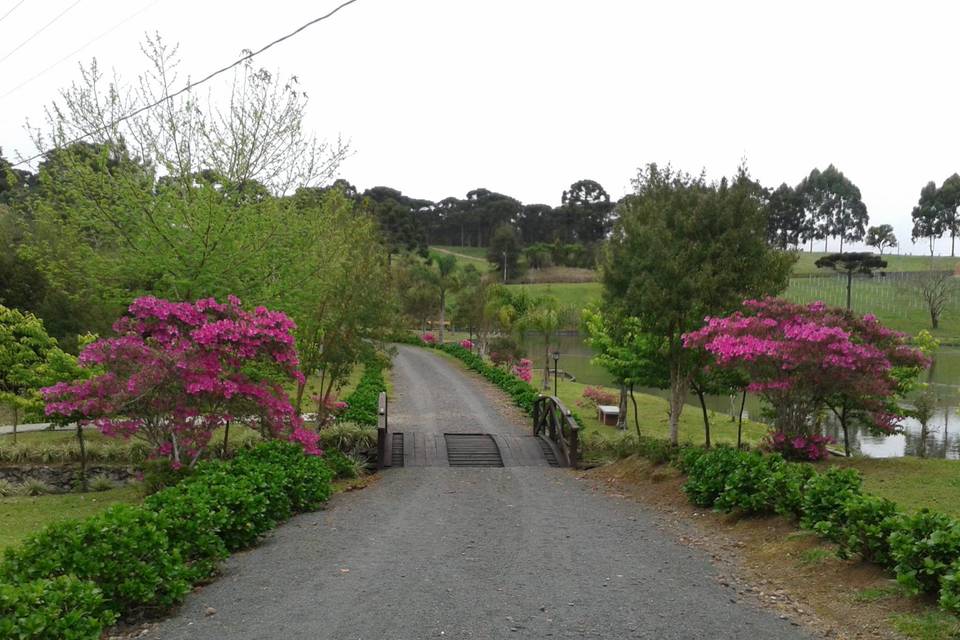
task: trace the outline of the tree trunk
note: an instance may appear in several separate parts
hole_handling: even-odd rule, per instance
[[[824,253],[827,253],[828,249],[828,237],[825,236],[824,241]]]
[[[930,312],[932,329],[936,330],[939,326],[939,316],[931,307]]]
[[[18,409],[15,405],[13,408],[13,429],[12,433],[13,437],[13,444],[17,443],[18,414]]]
[[[679,445],[679,421],[682,411],[689,382],[687,378],[682,371],[679,363],[672,363],[670,367],[670,379],[671,387],[669,417],[669,432],[671,444]]]
[[[844,440],[845,457],[850,457],[850,449],[848,428],[847,421],[847,408],[845,403],[840,414],[840,419]]]
[[[627,414],[627,390],[626,385],[621,382],[619,385],[619,397],[617,426],[618,430],[626,430]]]
[[[629,389],[629,396],[633,405],[634,411],[634,418],[636,433],[637,431],[638,441],[641,437],[641,434],[639,422],[639,413],[637,403],[634,395],[633,388],[632,384]]]
[[[87,464],[84,434],[80,423],[78,420],[76,434],[80,451],[80,469],[79,476],[81,489],[84,493],[88,490],[87,471]]]
[[[955,257],[955,238],[956,234],[955,230],[951,230],[951,257]]]
[[[737,449],[740,450],[742,446],[742,436],[743,416],[747,392],[745,388],[742,393],[741,401],[738,420],[737,443]]]
[[[843,253],[843,249],[844,239],[843,233],[841,233],[840,238],[840,251],[841,255]]]
[[[702,412],[702,416],[704,424],[705,434],[705,448],[711,448],[710,427],[708,411],[706,406],[704,394],[701,387],[695,384],[694,388],[700,404]]]
[[[306,375],[304,381],[297,384],[297,392],[295,406],[297,414],[300,415],[302,412],[302,400],[306,385]]]
[[[440,342],[441,346],[444,342],[445,336],[445,290],[441,288],[440,295]]]
[[[847,310],[851,310],[851,299],[852,279],[853,271],[848,271],[847,293],[846,302],[846,306]]]
[[[225,430],[222,451],[222,459],[228,459],[228,453],[229,435],[231,423],[232,422],[228,421],[225,426]]]

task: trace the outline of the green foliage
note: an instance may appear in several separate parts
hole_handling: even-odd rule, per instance
[[[374,357],[366,360],[364,373],[353,392],[344,399],[349,404],[341,419],[346,422],[351,422],[361,425],[376,426],[378,421],[379,394],[386,391],[386,384],[383,374],[383,369],[386,365],[379,359]]]
[[[71,576],[60,576],[55,578],[36,580],[17,585],[0,583],[0,638],[23,640],[99,640],[103,628],[113,623],[117,616],[104,608],[103,595],[94,583]]]
[[[683,455],[681,468],[688,474],[688,480],[683,486],[683,490],[691,501],[695,504],[702,507],[712,507],[725,490],[727,477],[740,465],[745,454],[728,447],[719,447],[711,451],[698,455],[690,453]]]
[[[600,460],[621,459],[633,455],[639,455],[656,465],[677,461],[679,456],[688,449],[675,447],[666,440],[642,435],[638,436],[634,433],[625,431],[609,434],[605,434],[595,431],[586,431],[579,437],[584,459]]]
[[[349,455],[364,455],[377,447],[377,432],[375,428],[369,426],[345,422],[338,422],[319,431],[321,445],[325,451]]]
[[[960,615],[960,558],[952,564],[947,572],[942,579],[939,600],[940,606],[945,610],[955,615]]]
[[[832,468],[823,473],[815,475],[807,482],[804,492],[802,505],[801,526],[810,529],[831,540],[838,541],[842,530],[843,506],[850,499],[861,495],[862,479],[857,470]]]
[[[897,581],[912,593],[936,593],[940,588],[942,578],[950,572],[952,566],[960,556],[960,522],[947,516],[924,509],[915,514],[902,516],[889,538],[890,554],[894,563]]]
[[[329,499],[331,491],[330,482],[332,475],[331,469],[323,457],[304,455],[301,447],[294,443],[279,441],[271,441],[248,450],[240,452],[231,464],[232,470],[236,473],[245,473],[248,468],[268,467],[281,470],[278,486],[285,493],[293,512],[303,512],[317,509]]]
[[[838,555],[842,558],[848,558],[857,554],[864,560],[873,562],[887,568],[892,568],[889,537],[899,526],[897,506],[891,501],[884,498],[868,495],[859,495],[851,498],[844,503],[835,541],[839,544]]]
[[[55,339],[48,335],[41,320],[29,313],[25,314],[0,305],[0,405],[4,405],[14,412],[14,426],[25,413],[36,418],[41,415],[42,401],[39,389],[62,381],[82,377],[82,373],[76,363],[76,359],[60,350]]]
[[[113,480],[105,475],[98,475],[90,479],[89,484],[89,490],[95,492],[108,491],[116,486]]]
[[[352,458],[339,450],[334,448],[325,448],[324,455],[324,460],[333,472],[334,477],[339,479],[344,478],[350,479],[357,477],[357,470]]]
[[[498,274],[505,274],[505,279],[516,277],[519,273],[518,259],[521,253],[521,244],[518,232],[514,227],[508,224],[503,224],[496,228],[489,244],[487,255],[487,260],[496,267]]]
[[[19,584],[38,579],[69,575],[93,582],[104,592],[103,610],[118,613],[165,610],[178,603],[189,590],[186,568],[178,550],[172,546],[158,515],[150,511],[125,505],[116,505],[102,514],[83,520],[62,522],[50,526],[29,538],[19,547],[7,550],[0,570],[0,575],[4,580]]]

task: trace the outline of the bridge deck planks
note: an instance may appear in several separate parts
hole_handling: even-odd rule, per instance
[[[405,430],[403,438],[403,467],[449,466],[446,443],[444,433],[409,431]],[[535,466],[549,467],[536,437],[493,434],[489,434],[494,439],[500,452],[504,467]]]

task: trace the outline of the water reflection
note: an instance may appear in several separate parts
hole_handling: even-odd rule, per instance
[[[939,407],[929,424],[926,437],[921,437],[921,426],[915,419],[904,419],[902,423],[903,433],[886,437],[878,437],[856,429],[850,433],[851,451],[872,457],[898,457],[906,455],[916,456],[925,451],[926,457],[935,458],[960,459],[960,385],[960,347],[944,347],[938,351],[935,363],[928,373],[927,380],[936,393]],[[573,374],[580,383],[610,385],[613,379],[606,371],[589,363],[594,354],[579,335],[568,335],[557,338],[561,354],[560,368]],[[537,368],[543,368],[543,345],[541,336],[529,335],[522,341]],[[731,398],[714,396],[707,399],[708,408],[721,413],[731,413]],[[744,415],[758,420],[760,415],[760,403],[757,397],[748,397]],[[831,422],[826,425],[826,433],[841,443],[843,439],[837,423]],[[655,389],[642,389],[646,393],[667,397],[667,391]],[[697,399],[692,394],[688,399],[688,404],[697,405]]]

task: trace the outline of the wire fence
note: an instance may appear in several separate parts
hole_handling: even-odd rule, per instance
[[[851,308],[860,313],[873,313],[882,319],[898,319],[908,323],[925,322],[928,315],[928,306],[921,293],[920,279],[929,276],[929,272],[897,272],[866,276],[854,276],[851,289]],[[789,299],[803,303],[819,300],[834,306],[846,306],[847,275],[839,274],[792,278],[786,294]],[[960,288],[951,283],[948,287],[943,314],[943,318],[960,318]]]

